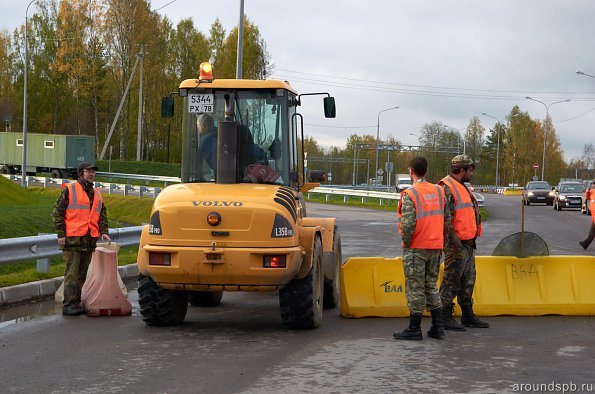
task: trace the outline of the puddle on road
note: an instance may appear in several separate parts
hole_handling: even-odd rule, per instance
[[[62,315],[62,304],[56,303],[53,298],[18,305],[0,310],[0,329],[11,325],[23,323],[50,316],[58,315]],[[138,316],[140,312],[138,303],[137,282],[133,281],[126,284],[128,291],[128,299],[132,305],[132,316]]]

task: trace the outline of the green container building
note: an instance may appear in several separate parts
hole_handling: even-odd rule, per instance
[[[95,165],[95,137],[91,136],[32,133],[27,133],[27,149],[26,172],[32,174],[43,172],[51,173],[54,178],[76,177],[76,171],[79,164],[83,162],[89,162]],[[10,174],[22,172],[23,134],[12,132],[0,132],[0,158],[1,172]]]

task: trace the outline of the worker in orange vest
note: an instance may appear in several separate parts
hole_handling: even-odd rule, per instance
[[[590,208],[589,206],[592,221],[588,237],[584,240],[578,243],[586,250],[589,246],[595,237],[595,178],[591,185],[590,189],[587,193],[587,199],[590,200]]]
[[[422,315],[425,309],[430,311],[432,318],[432,324],[430,329],[427,333],[430,337],[438,339],[444,338],[444,331],[442,317],[442,306],[440,296],[436,285],[439,274],[440,264],[440,258],[444,244],[444,230],[445,196],[442,188],[425,180],[428,164],[426,159],[422,157],[413,157],[410,162],[409,173],[413,183],[412,187],[403,191],[398,204],[398,227],[402,238],[403,256],[403,267],[405,275],[405,292],[410,314],[410,324],[404,331],[392,333],[395,339],[406,340],[419,340],[423,339],[421,328]]]
[[[444,327],[447,330],[465,331],[465,327],[487,328],[490,324],[481,320],[474,314],[472,296],[475,284],[476,276],[475,260],[476,238],[482,234],[481,218],[478,205],[474,195],[464,183],[470,181],[475,169],[475,164],[469,155],[457,155],[451,161],[450,174],[438,182],[444,189],[446,200],[446,210],[450,212],[445,223],[445,245],[444,250],[445,256],[443,277],[440,289]],[[455,296],[462,311],[461,325],[453,318],[454,300]]]
[[[106,241],[110,241],[106,209],[99,189],[94,187],[95,174],[98,168],[89,163],[81,163],[77,170],[78,178],[77,182],[65,183],[55,204],[52,214],[52,220],[57,233],[59,246],[63,251],[65,265],[63,315],[74,316],[85,313],[85,309],[80,306],[81,292],[92,256],[99,238]]]

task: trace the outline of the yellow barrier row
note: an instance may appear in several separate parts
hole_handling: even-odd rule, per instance
[[[595,277],[595,256],[541,256],[522,258],[507,256],[476,256],[477,279],[474,294],[474,312],[480,316],[512,315],[523,316],[533,316],[553,314],[564,315],[595,315],[595,287],[592,282]],[[341,316],[355,318],[372,316],[383,317],[404,317],[409,316],[405,295],[405,282],[401,257],[390,259],[375,257],[367,258],[350,258],[341,268]],[[442,277],[442,266],[438,284]],[[455,313],[460,314],[457,306]]]
[[[517,196],[518,195],[522,195],[522,190],[518,189],[505,189],[503,193],[505,195],[513,195]]]

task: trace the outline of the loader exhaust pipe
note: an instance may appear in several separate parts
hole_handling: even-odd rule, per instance
[[[225,120],[218,122],[217,143],[217,164],[216,183],[221,184],[233,184],[238,183],[238,168],[237,163],[238,141],[238,125],[234,118],[234,96],[227,94],[225,96]]]

